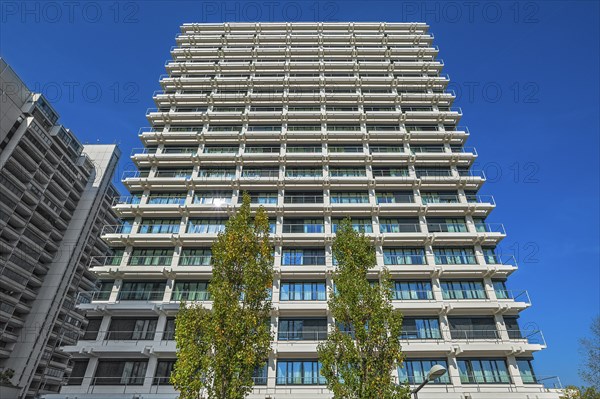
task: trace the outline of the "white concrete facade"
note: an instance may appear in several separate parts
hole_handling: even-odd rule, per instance
[[[276,338],[266,369],[258,370],[253,398],[330,398],[318,373],[316,346],[334,323],[327,309],[326,294],[332,288],[331,273],[335,266],[330,251],[337,221],[347,216],[375,242],[378,264],[370,276],[376,281],[383,267],[388,267],[394,281],[395,305],[405,314],[405,334],[400,338],[406,355],[405,369],[398,371],[398,379],[417,385],[432,363],[448,367],[448,377],[421,390],[419,398],[558,398],[558,391],[531,370],[532,354],[547,347],[540,331],[518,326],[518,314],[531,305],[526,291],[512,289],[508,277],[518,268],[514,260],[494,250],[506,234],[502,225],[485,221],[495,206],[492,196],[478,194],[486,175],[470,167],[478,154],[465,145],[470,133],[458,125],[462,112],[452,107],[454,95],[445,90],[448,83],[427,25],[418,23],[183,24],[155,101],[158,108],[147,113],[152,127],[139,131],[144,148],[131,153],[138,170],[124,173],[123,181],[131,193],[113,206],[124,223],[104,227],[103,238],[114,250],[111,256],[92,259],[90,266],[103,282],[101,290],[79,296],[79,308],[86,312],[90,328],[77,344],[63,348],[77,360],[70,381],[55,398],[132,398],[174,398],[178,395],[166,381],[175,356],[172,321],[181,298],[203,301],[210,308],[205,289],[211,275],[210,246],[245,190],[251,194],[254,206],[261,204],[270,212],[275,250],[272,327]]]

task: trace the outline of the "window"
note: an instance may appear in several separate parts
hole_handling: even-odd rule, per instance
[[[437,264],[445,265],[464,264],[477,264],[473,249],[469,248],[434,248],[435,262]]]
[[[435,365],[440,365],[447,369],[448,367],[446,359],[405,359],[403,363],[403,367],[398,368],[399,380],[402,382],[406,382],[412,385],[420,384],[425,381],[430,369]],[[429,382],[431,384],[451,384],[448,372],[436,380]]]
[[[401,145],[371,145],[369,146],[371,154],[380,153],[399,153],[404,152],[404,147]]]
[[[313,360],[277,360],[277,374],[276,379],[277,385],[326,385],[326,379],[320,374],[321,366],[320,362]]]
[[[175,234],[179,233],[181,219],[143,219],[139,227],[138,233],[143,234]]]
[[[283,249],[282,258],[282,265],[286,266],[290,265],[294,266],[303,265],[325,265],[325,254],[324,249]]]
[[[199,177],[214,178],[231,179],[235,177],[235,169],[231,168],[212,168],[210,169],[203,169],[199,171]]]
[[[163,299],[166,283],[162,281],[160,282],[142,282],[124,281],[122,285],[118,298],[120,300],[144,300],[157,301]]]
[[[262,154],[271,153],[278,154],[280,151],[280,146],[256,146],[246,145],[244,152],[244,153],[248,154],[257,153],[264,153]]]
[[[424,265],[426,264],[424,249],[420,248],[384,248],[384,265],[411,265],[413,264]]]
[[[80,339],[85,340],[96,340],[98,335],[99,330],[102,322],[102,318],[88,318],[88,323],[85,330],[83,337]]]
[[[72,371],[67,381],[67,385],[82,385],[87,368],[90,359],[78,359],[73,361]]]
[[[249,193],[251,200],[251,204],[277,204],[278,200],[278,193],[276,192],[251,192]]]
[[[505,281],[495,280],[492,281],[496,297],[499,299],[511,299],[511,294],[507,289]]]
[[[98,284],[98,290],[94,292],[94,299],[96,300],[105,301],[109,299],[112,289],[113,289],[114,281],[100,281]]]
[[[171,264],[172,259],[173,249],[171,248],[166,249],[156,248],[151,249],[135,248],[132,252],[131,256],[129,260],[129,265],[134,266],[167,266]]]
[[[464,218],[428,218],[428,228],[429,232],[450,232],[454,233],[459,232],[467,232],[467,227]]]
[[[148,196],[147,204],[158,205],[169,204],[184,205],[186,198],[186,193],[155,193]]]
[[[155,177],[164,178],[179,178],[190,179],[192,175],[192,170],[184,169],[162,169],[156,171]],[[143,171],[140,171],[140,177],[148,177],[143,175]]]
[[[130,360],[99,360],[94,377],[93,385],[143,385],[145,377],[147,365],[147,360],[138,361]]]
[[[507,332],[510,339],[523,339],[523,336],[521,332],[520,327],[518,323],[518,317],[514,317],[504,316],[504,321]]]
[[[457,359],[461,383],[466,384],[496,384],[511,383],[505,360],[503,359]]]
[[[369,204],[369,194],[366,192],[331,192],[330,199],[332,204],[340,203],[347,204],[355,204],[359,203],[364,204]]]
[[[216,234],[225,230],[226,219],[189,219],[188,224],[187,233],[200,234]]]
[[[327,318],[319,319],[292,319],[280,318],[278,326],[278,340],[282,341],[295,340],[302,340],[315,341],[327,339]]]
[[[393,300],[432,300],[433,298],[432,286],[430,281],[395,281],[393,288]]]
[[[442,281],[441,284],[443,299],[485,299],[487,298],[483,283],[480,281]]]
[[[170,376],[173,370],[174,365],[177,360],[158,360],[152,385],[171,385],[170,380]]]
[[[162,337],[162,340],[174,340],[175,332],[175,318],[167,318],[164,330]]]
[[[445,192],[444,191],[440,192],[421,192],[422,204],[439,203],[459,203],[459,197],[457,193],[449,191]]]
[[[493,317],[448,317],[452,339],[498,339],[499,337],[496,327],[495,321]]]
[[[277,178],[279,175],[279,168],[275,167],[276,168],[270,167],[271,168],[261,167],[254,168],[250,167],[244,167],[241,176],[245,178],[254,178],[269,177],[273,177]]]
[[[405,317],[403,320],[401,338],[404,339],[441,339],[441,336],[438,318],[421,318]]]
[[[286,148],[286,152],[289,153],[321,153],[322,151],[322,146],[299,145],[287,145]]]
[[[378,167],[373,167],[372,172],[374,177],[405,177],[409,176],[408,168],[400,168]]]
[[[232,201],[232,192],[206,192],[198,191],[200,192],[195,192],[193,204],[210,204],[218,206],[221,206],[225,204],[230,204]]]
[[[326,301],[326,291],[325,282],[282,282],[280,292],[280,301]]]
[[[211,265],[211,249],[206,248],[190,249],[183,249],[180,256],[179,261],[179,266],[207,266]]]
[[[329,167],[329,177],[364,177],[367,175],[367,171],[363,168],[349,168],[333,167]]]
[[[128,319],[112,318],[108,332],[104,340],[114,340],[118,341],[125,340],[153,340],[156,331],[157,319]]]
[[[254,369],[252,378],[254,383],[254,385],[267,385],[268,375],[268,363],[265,363],[265,365],[261,367],[258,367]]]
[[[285,177],[322,177],[323,173],[322,168],[302,168],[286,167]]]
[[[381,218],[379,223],[380,225],[380,233],[411,233],[420,232],[421,230],[418,218]]]
[[[495,249],[493,248],[483,248],[483,253],[485,261],[488,264],[501,264],[500,257],[495,253]]]
[[[308,192],[304,191],[300,192],[288,191],[286,190],[284,198],[284,203],[302,204],[323,204],[323,191]]]
[[[528,384],[537,384],[538,382],[535,374],[533,369],[532,362],[533,359],[529,359],[517,358],[516,360],[523,383]]]
[[[414,195],[412,191],[404,191],[402,192],[376,192],[377,204],[396,203],[414,203]]]
[[[203,152],[206,154],[234,154],[238,152],[239,147],[237,146],[205,146]]]
[[[330,153],[362,153],[363,151],[363,146],[349,145],[330,145],[329,144],[328,149]]]
[[[203,301],[210,300],[210,295],[208,291],[209,281],[176,281],[173,288],[173,292],[172,296],[171,301]]]
[[[373,233],[372,219],[368,218],[352,218],[351,221],[352,228],[356,231],[360,233]],[[341,223],[342,219],[332,219],[332,232],[335,233],[337,232],[339,224]]]
[[[429,177],[451,177],[452,173],[450,169],[446,168],[415,168],[416,177],[418,178]]]
[[[284,219],[283,224],[283,233],[324,233],[324,226],[323,219]]]

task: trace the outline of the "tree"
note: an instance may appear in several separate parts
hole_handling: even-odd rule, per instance
[[[399,340],[402,326],[402,314],[391,305],[392,293],[391,284],[387,270],[383,271],[379,283],[373,284],[367,278],[368,270],[376,265],[375,250],[368,237],[355,231],[348,218],[339,225],[333,245],[333,254],[338,263],[337,268],[333,275],[335,291],[331,293],[328,301],[330,312],[337,323],[326,341],[318,346],[318,352],[322,367],[321,373],[327,380],[327,385],[337,399],[404,399],[410,397],[408,387],[395,384],[392,374],[394,367],[401,365],[403,357]]]
[[[560,399],[600,399],[600,393],[593,387],[589,387],[587,388],[583,387],[579,388],[575,386],[567,386],[565,389],[564,394]]]
[[[251,215],[250,196],[244,192],[242,206],[228,221],[224,232],[220,233],[212,248],[213,276],[208,288],[212,303],[212,310],[206,309],[200,304],[182,303],[176,319],[175,337],[177,348],[177,359],[170,380],[180,393],[180,399],[197,399],[205,396],[210,399],[240,399],[246,397],[252,389],[254,370],[266,363],[270,349],[271,336],[269,319],[271,307],[270,296],[273,274],[273,262],[272,247],[269,242],[269,227],[268,216],[261,206],[253,219]]]
[[[590,330],[592,336],[580,339],[581,353],[584,359],[579,371],[580,376],[586,383],[595,388],[596,391],[600,391],[600,316],[597,316],[593,321]]]

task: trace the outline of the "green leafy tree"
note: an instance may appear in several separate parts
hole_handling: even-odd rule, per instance
[[[318,352],[322,367],[321,373],[327,380],[327,385],[337,399],[409,399],[408,386],[396,384],[392,375],[394,368],[401,365],[403,357],[399,340],[402,326],[402,314],[391,305],[392,293],[388,270],[384,270],[378,284],[372,284],[367,277],[368,270],[376,265],[375,250],[368,237],[355,231],[347,218],[339,224],[333,246],[333,253],[338,264],[333,276],[336,291],[331,293],[328,301],[330,312],[337,323],[325,342],[319,345]]]
[[[583,381],[593,387],[596,391],[600,391],[600,316],[597,316],[593,321],[590,328],[591,336],[580,339],[580,351],[583,358],[583,363],[579,369],[579,373]]]
[[[262,207],[258,209],[254,218],[251,217],[250,198],[245,192],[241,207],[228,221],[224,232],[220,234],[212,247],[213,276],[208,288],[212,302],[212,309],[207,309],[198,304],[182,303],[176,319],[175,337],[177,348],[177,359],[170,380],[180,393],[180,399],[196,399],[204,397],[211,399],[242,399],[252,391],[253,382],[252,378],[255,368],[264,366],[270,350],[271,335],[269,319],[271,307],[270,296],[273,274],[273,264],[272,247],[269,242],[269,227],[268,216]]]
[[[567,386],[564,391],[564,393],[561,399],[600,399],[600,393],[593,387],[583,387],[579,388],[575,386]]]

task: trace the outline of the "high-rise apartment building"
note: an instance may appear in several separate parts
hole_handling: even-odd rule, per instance
[[[71,377],[59,397],[97,398],[112,397],[176,398],[177,394],[167,381],[175,360],[174,321],[181,299],[211,303],[206,289],[211,277],[211,244],[246,190],[255,206],[263,205],[269,212],[275,252],[272,327],[275,338],[268,363],[256,372],[254,398],[330,398],[319,370],[316,348],[333,324],[326,301],[335,264],[330,248],[339,220],[350,216],[355,227],[374,239],[378,265],[370,275],[374,281],[385,266],[394,280],[394,304],[405,316],[401,339],[406,358],[403,368],[396,371],[399,380],[418,385],[434,363],[445,366],[449,373],[422,389],[420,398],[559,398],[556,390],[545,387],[543,378],[535,374],[532,363],[534,353],[547,347],[540,332],[519,326],[519,314],[531,305],[526,291],[515,290],[507,279],[517,268],[513,258],[502,256],[495,248],[506,235],[502,225],[486,221],[496,204],[491,196],[478,194],[486,176],[471,167],[478,154],[465,145],[470,133],[458,125],[462,112],[452,107],[455,96],[445,90],[448,83],[425,23],[239,23],[183,25],[155,100],[158,108],[147,113],[152,127],[139,132],[144,148],[133,152],[132,159],[139,169],[125,174],[123,181],[132,194],[114,206],[123,223],[105,227],[103,237],[113,248],[113,256],[92,259],[90,266],[102,281],[100,290],[79,296],[79,308],[87,312],[88,330],[77,344],[64,348],[76,357]]]
[[[0,334],[0,373],[14,372],[10,387],[0,382],[0,397],[8,399],[12,397],[26,398],[59,391],[66,373],[70,372],[69,355],[59,348],[65,345],[75,344],[85,326],[86,320],[83,313],[74,306],[79,293],[96,289],[96,276],[88,270],[89,258],[109,252],[107,244],[99,238],[102,226],[118,220],[111,206],[118,193],[110,182],[120,154],[115,145],[82,145],[72,132],[58,123],[59,116],[41,94],[32,93],[7,64],[0,58]]]

